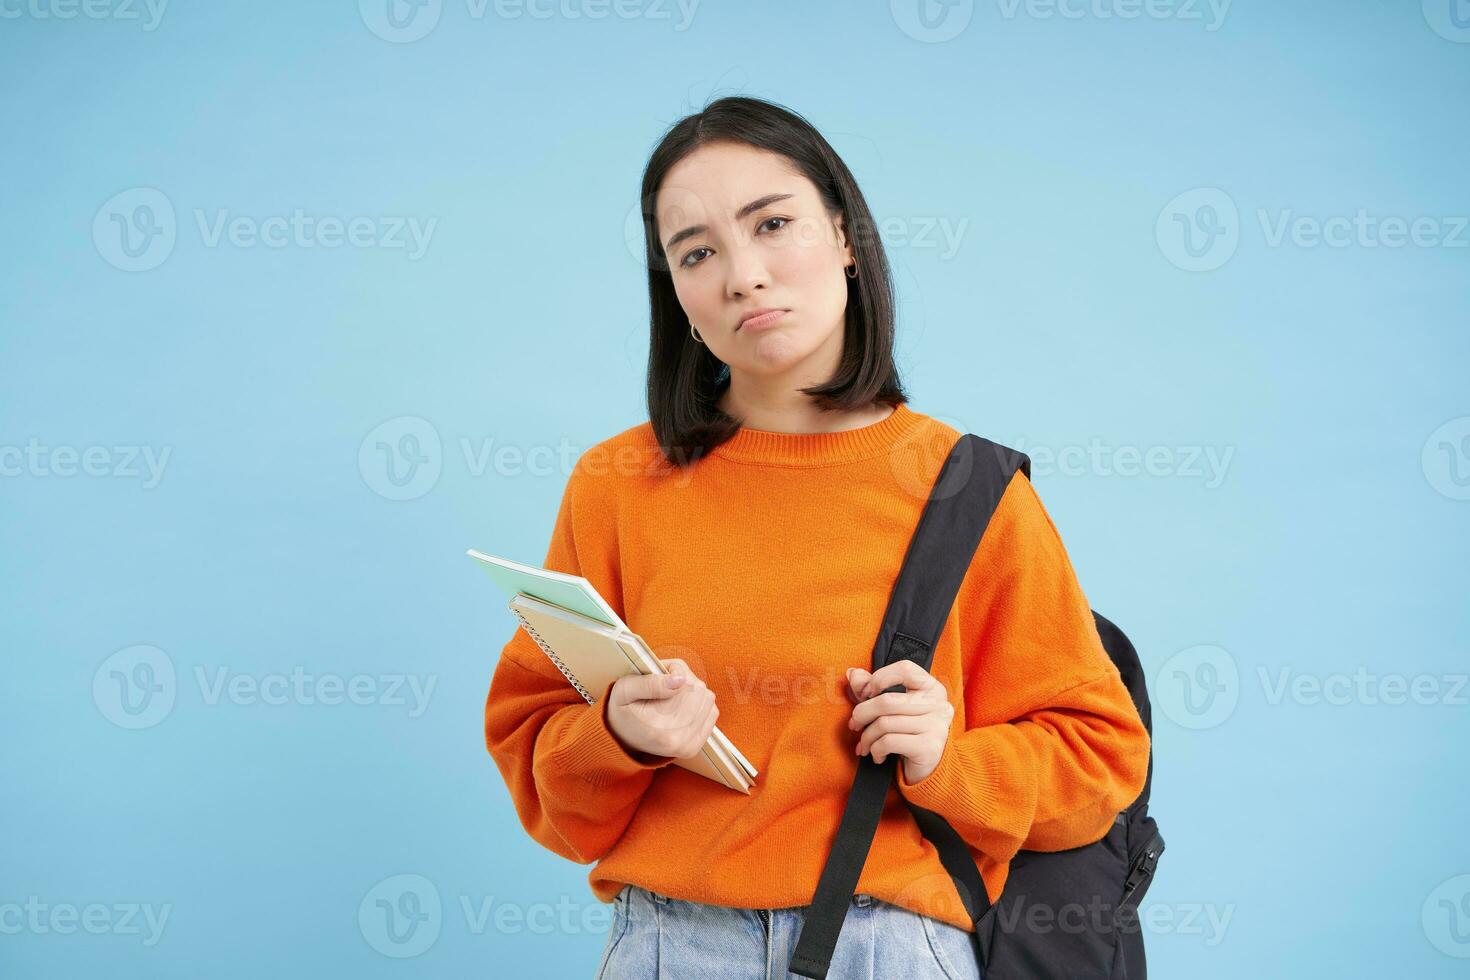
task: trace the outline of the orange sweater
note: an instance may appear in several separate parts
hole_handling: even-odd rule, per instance
[[[544,566],[585,576],[661,658],[683,658],[716,696],[720,727],[759,771],[749,797],[673,765],[667,758],[628,752],[606,725],[605,702],[588,706],[522,629],[515,630],[494,672],[485,709],[485,739],[525,830],[545,848],[592,868],[588,881],[599,900],[609,903],[625,882],[685,900],[748,908],[808,905],[845,805],[857,764],[844,671],[851,665],[870,669],[874,640],[908,542],[938,470],[960,432],[938,420],[901,405],[879,423],[837,433],[795,434],[743,429],[686,473],[663,464],[649,422],[626,430],[583,453],[567,480]],[[955,708],[950,737],[936,769],[915,785],[906,782],[901,762],[857,890],[968,929],[970,921],[934,849],[922,836],[898,794],[945,817],[971,846],[991,896],[999,895],[1017,849],[1059,850],[1095,841],[1143,788],[1149,746],[1146,730],[1101,642],[1059,535],[1028,480],[1018,472],[998,506],[940,636],[931,667]]]

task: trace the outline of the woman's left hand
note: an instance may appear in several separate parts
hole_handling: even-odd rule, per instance
[[[943,684],[912,660],[899,660],[871,673],[859,667],[848,670],[849,695],[856,703],[848,727],[862,733],[856,747],[857,755],[871,752],[874,762],[881,763],[890,755],[901,755],[905,779],[914,784],[927,777],[937,767],[947,742],[954,711]],[[907,689],[901,692],[883,693],[883,689],[900,684]]]

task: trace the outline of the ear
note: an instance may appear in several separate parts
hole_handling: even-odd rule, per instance
[[[855,255],[851,244],[848,239],[845,215],[842,211],[837,211],[833,218],[837,233],[838,246],[845,250],[845,265],[855,262]]]

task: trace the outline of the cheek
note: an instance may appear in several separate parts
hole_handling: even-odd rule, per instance
[[[702,322],[709,323],[718,316],[719,298],[717,291],[711,284],[714,280],[708,276],[676,274],[673,279],[676,298],[690,320],[696,324]]]
[[[795,230],[779,247],[772,250],[771,265],[786,282],[795,285],[809,285],[824,282],[839,259],[831,243],[822,239],[818,230],[803,228]]]
[[[779,295],[789,295],[792,303],[800,306],[813,325],[825,323],[840,314],[847,301],[847,289],[841,266],[842,255],[826,244],[798,245],[776,249],[771,260],[771,270]]]

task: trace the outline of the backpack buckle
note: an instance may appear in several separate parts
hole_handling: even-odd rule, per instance
[[[1150,841],[1139,861],[1131,871],[1125,883],[1125,896],[1131,894],[1138,886],[1144,880],[1154,872],[1162,848],[1156,838]]]

